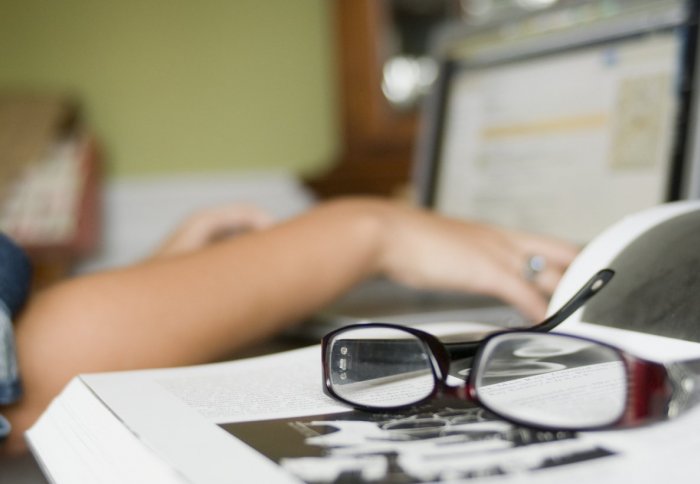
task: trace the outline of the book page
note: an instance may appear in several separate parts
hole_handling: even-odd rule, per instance
[[[563,479],[602,484],[631,479],[641,482],[664,477],[649,456],[661,432],[675,451],[663,450],[680,466],[700,450],[700,437],[683,434],[688,425],[700,425],[700,412],[693,412],[674,421],[639,430],[598,433],[555,432],[530,429],[504,422],[467,402],[447,400],[418,408],[387,414],[360,413],[336,404],[322,393],[319,346],[247,360],[196,367],[91,375],[81,377],[97,395],[152,452],[191,482],[230,482],[233,475],[236,482],[337,482],[348,478],[353,482],[382,482],[391,478],[414,482],[459,481],[490,482],[495,475],[501,481],[534,482],[559,482]]]
[[[145,445],[163,460],[171,465],[190,482],[201,483],[231,482],[231,475],[236,482],[300,482],[292,475],[285,472],[267,457],[222,430],[223,423],[270,419],[298,415],[331,414],[348,410],[324,395],[321,390],[320,350],[318,346],[258,358],[192,367],[85,375],[81,378]]]
[[[228,422],[296,416],[308,413],[321,413],[346,410],[321,392],[321,379],[320,348],[315,346],[294,352],[240,361],[235,363],[183,369],[178,372],[166,372],[162,375],[154,375],[154,381],[206,418],[214,422]]]

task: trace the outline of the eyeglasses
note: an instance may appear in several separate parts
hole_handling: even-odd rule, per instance
[[[597,274],[567,303],[551,317],[533,328],[500,332],[477,342],[461,343],[442,343],[434,336],[418,329],[385,323],[372,323],[347,326],[326,335],[322,341],[324,393],[346,404],[366,411],[387,411],[418,405],[436,397],[453,397],[474,402],[503,419],[526,426],[567,430],[581,430],[638,425],[675,416],[700,401],[700,360],[683,361],[665,365],[636,357],[610,345],[582,337],[545,333],[565,319],[608,282],[614,274],[607,269]]]

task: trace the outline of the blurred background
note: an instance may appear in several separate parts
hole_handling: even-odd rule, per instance
[[[227,170],[281,166],[307,173],[326,165],[336,147],[334,92],[331,69],[332,47],[329,2],[311,0],[229,1],[185,2],[94,2],[78,0],[59,2],[3,0],[0,18],[0,82],[4,91],[13,89],[66,94],[79,102],[86,125],[98,136],[108,176],[129,176],[178,171]]]
[[[150,201],[164,206],[170,190],[173,204],[189,196],[177,213],[154,214],[130,234],[133,239],[148,221],[159,225],[158,236],[191,209],[240,197],[236,192],[227,197],[222,177],[236,183],[241,198],[251,198],[249,184],[270,182],[267,173],[275,172],[269,191],[285,190],[279,176],[291,175],[307,181],[302,188],[315,198],[344,193],[394,194],[407,181],[415,122],[415,93],[409,93],[396,110],[381,92],[382,65],[403,48],[398,27],[406,13],[421,31],[449,14],[459,14],[458,3],[430,0],[415,2],[361,0],[252,0],[192,2],[119,2],[4,0],[0,6],[0,193],[3,197],[2,227],[30,248],[45,279],[63,276],[73,265],[105,244],[105,231],[118,231],[114,218],[135,217],[132,207],[153,211],[146,193],[155,190],[161,197]],[[79,162],[45,162],[42,170],[37,167],[50,150],[54,157],[85,158]],[[79,145],[56,149],[56,141],[78,133]],[[118,212],[104,203],[129,203],[129,209]],[[368,171],[379,157],[387,164],[375,173]],[[193,179],[189,193],[183,193],[182,177]],[[359,168],[347,162],[349,158],[362,160]],[[139,248],[156,240],[155,234]]]
[[[433,45],[437,34],[452,25],[477,31],[549,9],[589,6],[589,10],[539,20],[534,26],[539,29],[572,28],[591,19],[614,14],[624,5],[637,5],[625,0],[378,0],[209,0],[205,2],[127,1],[120,2],[3,0],[0,12],[0,227],[25,245],[36,261],[38,279],[50,282],[71,273],[127,263],[145,255],[177,222],[197,208],[238,200],[257,203],[284,217],[303,211],[319,199],[348,194],[371,194],[415,200],[414,161],[424,99],[439,82],[440,69]]]

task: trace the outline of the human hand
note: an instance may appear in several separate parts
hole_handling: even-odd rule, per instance
[[[524,315],[534,321],[540,320],[545,314],[548,300],[566,268],[573,261],[579,249],[570,243],[548,237],[510,230],[473,222],[461,221],[406,207],[395,207],[387,218],[381,266],[385,275],[401,283],[415,287],[473,292],[497,297],[519,309]],[[546,263],[540,272],[526,272],[527,263],[532,256],[538,256]]]
[[[203,247],[217,241],[245,231],[266,229],[275,223],[274,217],[266,211],[254,205],[237,203],[204,209],[196,212],[189,216],[160,246],[154,253],[152,257],[156,258],[189,252]]]

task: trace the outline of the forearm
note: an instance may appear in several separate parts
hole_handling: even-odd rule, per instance
[[[147,364],[177,364],[208,360],[275,331],[291,321],[299,319],[377,270],[381,228],[381,203],[352,201],[329,204],[289,223],[280,225],[272,229],[243,236],[188,254],[76,279],[39,296],[25,313],[18,328],[18,343],[23,347],[35,346],[44,333],[62,325],[82,327],[65,333],[70,341],[86,332],[86,343],[106,332],[116,334],[132,352],[121,357],[119,363],[129,366]],[[158,351],[136,351],[139,347],[154,348]]]

